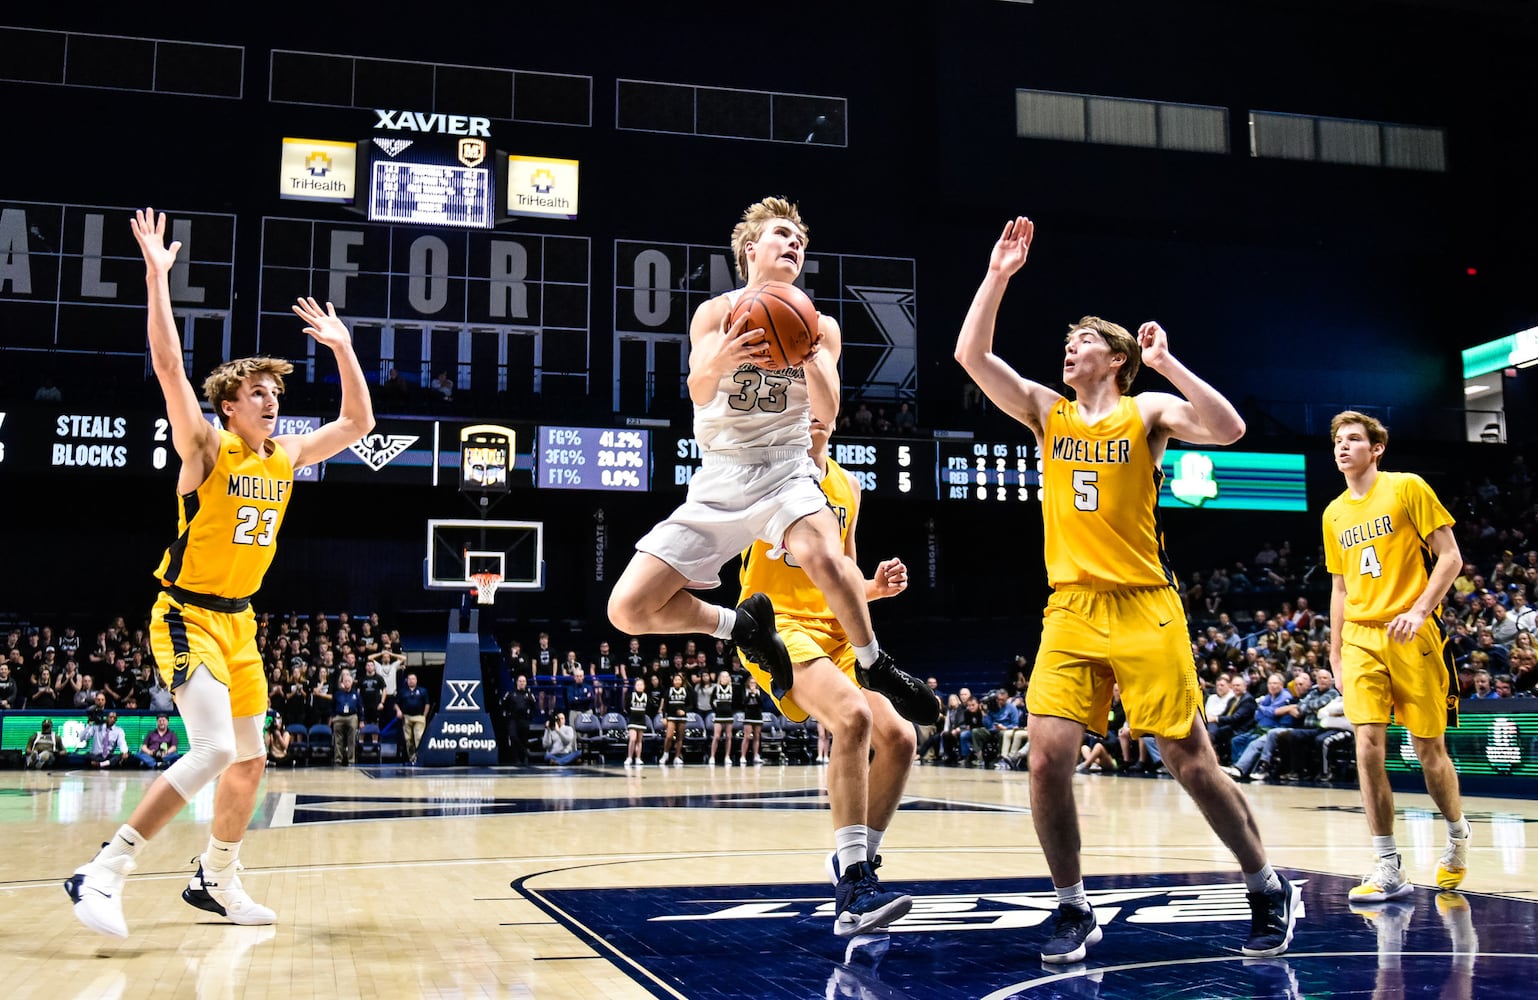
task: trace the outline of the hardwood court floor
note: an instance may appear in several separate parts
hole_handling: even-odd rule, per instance
[[[1400,794],[1397,834],[1418,891],[1401,905],[1366,915],[1347,911],[1344,895],[1372,859],[1355,789],[1246,785],[1276,866],[1308,882],[1297,941],[1284,963],[1240,960],[1247,915],[1233,862],[1171,779],[1078,777],[1087,883],[1107,934],[1082,966],[1041,966],[1035,952],[1055,903],[1030,823],[1026,774],[919,766],[883,848],[883,880],[919,899],[906,921],[849,953],[831,931],[831,891],[822,870],[832,835],[819,766],[434,770],[385,768],[270,770],[243,854],[247,889],[280,915],[275,927],[237,928],[184,904],[178,896],[207,837],[211,789],[146,849],[124,895],[131,936],[122,941],[89,933],[73,919],[60,882],[125,819],[151,781],[149,773],[8,772],[0,800],[0,940],[7,998],[140,997],[680,997],[1395,996],[1395,982],[1446,981],[1451,996],[1529,995],[1538,922],[1538,861],[1525,833],[1538,819],[1538,804],[1510,798],[1467,798],[1475,835],[1465,893],[1451,900],[1428,890],[1444,829],[1425,795]]]

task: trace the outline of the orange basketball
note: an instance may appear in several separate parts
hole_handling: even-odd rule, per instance
[[[763,339],[767,342],[769,358],[760,367],[776,370],[799,365],[820,337],[817,310],[811,299],[797,286],[786,282],[772,281],[744,290],[732,312],[728,324],[729,328],[745,311],[749,316],[745,329],[763,329]]]

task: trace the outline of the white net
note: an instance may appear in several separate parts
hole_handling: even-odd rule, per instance
[[[494,604],[495,596],[499,585],[503,578],[500,573],[490,572],[472,573],[470,578],[476,589],[477,603],[484,605]]]

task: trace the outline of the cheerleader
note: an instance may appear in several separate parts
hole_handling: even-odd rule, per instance
[[[642,765],[642,749],[644,737],[647,727],[647,711],[650,699],[646,689],[646,681],[642,676],[636,676],[628,701],[628,718],[627,729],[628,739],[627,756],[623,766],[630,767],[633,763],[638,767]]]
[[[668,754],[669,746],[673,748],[672,766],[682,766],[684,760],[682,755],[685,727],[687,719],[690,690],[686,687],[682,671],[673,674],[671,685],[666,691],[664,697],[666,708],[666,730],[663,749],[658,765],[667,766],[669,758]]]
[[[715,763],[718,743],[724,733],[726,743],[725,752],[725,766],[732,766],[731,749],[734,723],[735,705],[735,693],[730,673],[725,670],[721,670],[713,687],[713,709],[714,719],[713,732],[708,763],[713,766]]]
[[[764,763],[760,750],[760,741],[763,719],[762,693],[755,679],[750,676],[747,680],[743,696],[742,708],[743,716],[743,730],[740,747],[739,765],[746,766],[749,761],[749,747],[752,747],[752,762],[758,766]]]

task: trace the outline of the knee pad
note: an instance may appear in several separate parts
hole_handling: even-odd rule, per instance
[[[201,731],[194,736],[189,727],[190,750],[184,754],[165,771],[165,778],[184,798],[190,800],[206,785],[225,771],[236,759],[236,745],[234,731],[229,728]]]
[[[235,750],[233,762],[237,763],[266,756],[266,751],[263,728],[266,716],[252,716],[233,719]]]

